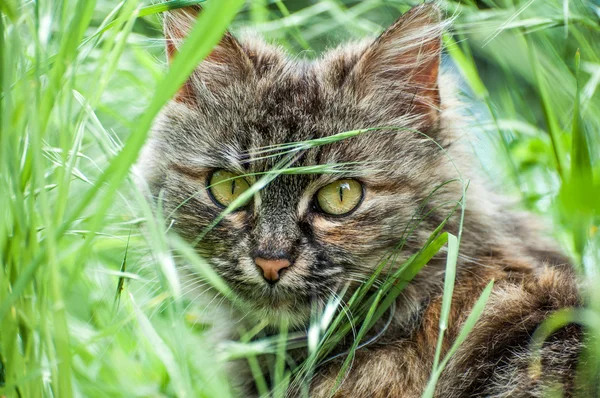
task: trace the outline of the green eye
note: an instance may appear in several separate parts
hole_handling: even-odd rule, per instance
[[[361,202],[363,194],[363,190],[362,186],[358,181],[350,179],[342,179],[329,184],[322,188],[317,193],[317,201],[320,208],[325,213],[333,215],[342,215],[348,213],[356,208]]]
[[[227,207],[245,191],[250,187],[246,180],[244,178],[225,170],[218,170],[213,172],[208,183],[208,189],[214,201],[220,206]]]

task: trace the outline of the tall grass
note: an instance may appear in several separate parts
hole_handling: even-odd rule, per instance
[[[355,341],[343,367],[348,368],[354,351],[366,343],[362,338],[378,319],[386,319],[401,288],[391,282],[368,295],[376,274],[348,300],[354,317],[350,323],[343,310],[315,320],[306,337],[285,332],[269,339],[257,339],[261,326],[245,332],[240,342],[215,345],[207,331],[214,320],[183,295],[197,286],[180,282],[175,269],[175,257],[181,257],[223,294],[230,294],[228,287],[188,245],[166,232],[160,209],[156,218],[128,175],[147,136],[153,118],[229,25],[234,32],[248,25],[294,52],[311,58],[338,41],[376,34],[417,1],[385,0],[266,1],[212,0],[169,70],[165,68],[158,13],[200,1],[180,0],[153,5],[136,0],[68,0],[27,2],[5,0],[0,3],[0,355],[0,397],[138,396],[235,397],[234,385],[224,372],[225,359],[244,358],[251,364],[259,392],[270,388],[261,375],[257,358],[268,351],[276,356],[273,374],[275,397],[296,377],[307,380],[316,366],[330,357],[333,345],[354,331]],[[472,111],[474,147],[482,156],[481,165],[493,180],[502,180],[502,189],[522,199],[522,206],[554,221],[556,237],[590,287],[581,291],[589,305],[584,311],[556,313],[535,335],[535,345],[564,322],[580,322],[591,330],[588,355],[591,368],[600,364],[600,312],[600,257],[599,212],[600,208],[600,8],[592,0],[566,1],[484,0],[440,3],[456,21],[453,30],[446,35],[445,65],[463,81],[463,99]],[[449,249],[443,311],[447,314],[460,238],[438,231],[419,253],[405,263],[387,281],[408,280],[445,244]],[[436,378],[455,348],[467,335],[484,305],[488,288],[472,311],[470,319],[446,357],[438,350],[426,396],[432,396]],[[335,166],[300,170],[283,162],[275,172],[259,176],[257,190],[281,173],[336,172]],[[286,349],[296,344],[309,351],[308,361],[292,371],[286,367]],[[273,149],[292,154],[311,145],[327,145],[323,142],[294,143]],[[443,315],[440,325],[440,344],[446,324]],[[340,299],[332,298],[331,306],[341,305]],[[466,204],[458,198],[456,212]],[[345,139],[356,131],[329,140]]]

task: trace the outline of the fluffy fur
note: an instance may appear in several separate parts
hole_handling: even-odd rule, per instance
[[[261,158],[256,151],[271,145],[314,139],[361,128],[388,127],[339,142],[304,151],[292,166],[354,162],[340,174],[281,175],[258,193],[248,207],[228,215],[197,244],[197,249],[251,308],[246,319],[266,319],[275,326],[285,317],[297,328],[305,328],[312,303],[321,303],[348,281],[363,281],[394,246],[406,239],[397,264],[421,248],[432,231],[450,214],[463,194],[462,180],[470,180],[448,344],[454,339],[475,299],[490,279],[498,280],[482,321],[445,370],[437,390],[439,396],[538,396],[550,382],[573,388],[572,375],[581,339],[581,331],[570,328],[543,347],[548,371],[534,379],[527,371],[528,337],[552,310],[580,305],[571,273],[555,266],[566,262],[541,236],[530,216],[509,212],[505,201],[484,189],[471,162],[472,155],[463,149],[466,126],[459,117],[450,79],[440,72],[441,35],[445,26],[436,7],[427,3],[412,9],[375,40],[344,45],[311,62],[289,57],[283,50],[253,38],[239,41],[228,33],[159,116],[138,167],[153,196],[164,198],[163,214],[171,214],[174,229],[191,242],[223,211],[209,199],[205,186],[210,170],[223,168],[240,174],[267,172],[280,158]],[[376,345],[359,351],[351,372],[335,396],[368,397],[419,397],[429,376],[437,334],[445,260],[440,256],[429,263],[401,295],[393,324]],[[358,179],[365,187],[365,198],[357,210],[344,217],[330,217],[317,211],[313,202],[316,191],[330,182],[343,177]],[[196,17],[197,8],[171,12],[164,20],[168,54],[172,57]],[[253,261],[254,257],[286,258],[294,263],[275,285],[266,284]],[[312,397],[328,396],[340,362],[333,361],[319,371],[312,383]],[[453,216],[445,229],[457,234],[459,217]]]

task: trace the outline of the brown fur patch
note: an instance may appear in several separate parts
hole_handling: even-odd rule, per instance
[[[567,270],[552,268],[543,269],[536,275],[531,274],[509,273],[493,268],[486,270],[482,267],[483,272],[475,277],[462,278],[457,282],[443,351],[447,350],[458,334],[466,317],[488,281],[495,277],[496,283],[483,315],[467,339],[450,361],[438,384],[436,397],[499,396],[540,396],[546,386],[557,383],[572,392],[575,363],[581,347],[581,335],[579,327],[568,327],[551,339],[543,357],[546,374],[556,376],[535,378],[528,374],[529,338],[538,326],[555,310],[582,305],[572,273]],[[419,397],[424,390],[430,374],[438,336],[441,299],[438,295],[424,310],[421,322],[409,338],[396,338],[388,333],[385,344],[357,352],[350,371],[333,397],[363,398],[372,397]],[[314,381],[311,397],[326,397],[332,389],[341,361],[322,370]],[[516,370],[510,375],[513,385],[494,385],[494,378],[503,376],[512,365]]]
[[[343,177],[359,179],[367,185],[367,195],[358,208],[342,219],[327,219],[310,204],[325,176],[281,174],[257,194],[253,204],[222,219],[195,247],[251,309],[232,322],[266,321],[274,327],[284,318],[297,328],[306,327],[313,304],[326,302],[340,286],[368,278],[384,256],[403,243],[396,266],[422,248],[433,230],[446,218],[445,230],[456,235],[463,227],[457,279],[443,351],[447,351],[484,286],[493,278],[496,285],[480,322],[450,362],[439,383],[437,397],[486,396],[538,396],[550,382],[559,382],[569,389],[582,338],[581,329],[566,327],[543,347],[543,363],[547,372],[537,379],[527,372],[529,339],[537,326],[555,309],[580,305],[573,276],[563,269],[542,266],[548,258],[554,265],[563,261],[555,246],[540,237],[543,230],[528,216],[510,211],[507,201],[489,191],[479,179],[462,133],[468,128],[459,115],[450,77],[439,73],[441,35],[445,26],[436,7],[428,3],[414,8],[374,41],[342,46],[311,62],[287,56],[283,50],[253,37],[238,41],[228,34],[190,77],[182,94],[163,109],[138,164],[153,198],[164,198],[163,207],[175,231],[193,243],[223,210],[206,195],[197,169],[223,169],[260,176],[272,169],[282,156],[265,156],[278,144],[307,141],[357,129],[378,128],[349,139],[304,150],[292,166],[351,164]],[[351,370],[336,393],[336,397],[420,397],[429,377],[438,334],[445,256],[439,252],[408,286],[397,302],[398,310],[390,327],[376,343],[358,351]],[[176,10],[165,17],[168,52],[171,57],[195,18],[193,14]],[[293,263],[273,286],[267,286],[252,259],[257,257],[286,259]],[[313,397],[329,396],[342,359],[321,367],[312,385]],[[460,181],[470,180],[463,225],[457,207],[464,193]]]

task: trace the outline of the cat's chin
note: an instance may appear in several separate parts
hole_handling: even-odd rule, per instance
[[[310,318],[311,310],[312,306],[310,297],[307,296],[305,292],[297,292],[284,289],[267,286],[262,288],[258,287],[248,287],[237,292],[239,296],[236,305],[242,312],[245,318],[258,322],[267,322],[270,326],[279,327],[284,323],[293,328],[303,327],[307,324]]]
[[[255,308],[252,315],[253,321],[258,323],[261,322],[266,322],[268,326],[269,326],[275,330],[277,330],[284,325],[291,329],[303,329],[308,324],[310,312],[309,308],[294,308],[286,306],[283,306],[277,309],[261,307],[263,308]]]

